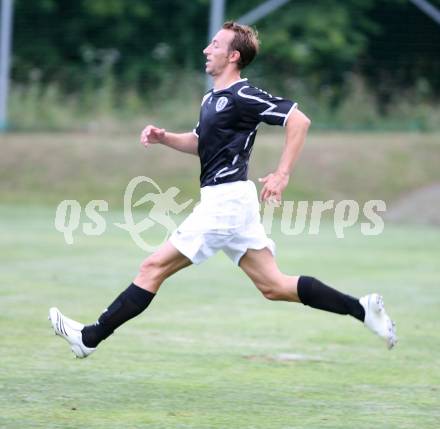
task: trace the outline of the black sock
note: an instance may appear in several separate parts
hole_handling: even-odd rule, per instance
[[[128,288],[119,295],[116,299],[101,315],[96,323],[92,325],[85,326],[82,331],[82,339],[85,346],[93,348],[97,346],[100,342],[109,336],[120,326],[127,321],[138,315],[146,309],[154,297],[155,294],[139,287],[132,283]]]
[[[299,298],[304,305],[308,305],[314,308],[340,314],[348,314],[363,322],[365,317],[365,313],[364,309],[357,299],[342,293],[324,284],[315,278],[306,276],[300,276],[298,282],[297,290]]]

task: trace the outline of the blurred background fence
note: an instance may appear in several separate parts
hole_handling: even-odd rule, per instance
[[[197,122],[201,98],[205,90],[204,58],[202,51],[207,42],[212,4],[223,3],[225,19],[239,19],[266,0],[92,0],[41,0],[37,2],[14,0],[11,76],[8,131],[0,136],[0,201],[5,204],[55,204],[66,197],[85,201],[103,197],[114,207],[121,207],[123,191],[133,176],[146,174],[164,186],[177,186],[189,196],[198,198],[199,161],[195,158],[174,154],[159,146],[146,152],[139,143],[139,132],[149,122],[178,132],[191,130]],[[256,85],[276,94],[294,99],[312,119],[311,135],[295,171],[295,177],[285,194],[285,199],[384,199],[389,205],[390,219],[440,225],[440,25],[414,4],[424,0],[314,0],[269,1],[283,5],[255,23],[261,38],[261,53],[244,74]],[[261,127],[250,170],[250,178],[255,179],[276,167],[283,139],[282,130],[275,127]],[[440,8],[440,0],[433,0],[428,4]]]
[[[210,0],[38,0],[14,0],[10,99],[9,104],[9,128],[13,130],[126,130],[141,126],[149,119],[159,121],[160,125],[181,129],[192,127],[197,118],[200,99],[204,91],[204,57],[202,53],[208,38]],[[315,129],[368,130],[409,130],[432,131],[440,129],[440,26],[410,0],[317,0],[313,1],[291,0],[256,23],[261,39],[261,54],[245,73],[256,85],[299,101],[302,110],[313,118]],[[237,19],[264,0],[225,0],[225,19]],[[431,6],[440,7],[440,0],[431,0]]]

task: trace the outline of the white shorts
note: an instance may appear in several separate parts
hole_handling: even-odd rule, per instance
[[[191,213],[171,236],[170,241],[172,245],[195,264],[199,264],[222,249],[232,261],[238,265],[241,258],[248,249],[262,249],[267,247],[275,255],[275,243],[267,237],[263,226],[260,220],[259,203],[256,187],[252,181],[238,181],[214,186],[209,186],[201,188],[201,200]]]

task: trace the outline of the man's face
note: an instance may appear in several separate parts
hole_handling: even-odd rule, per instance
[[[230,63],[230,57],[231,53],[229,50],[230,45],[234,37],[234,33],[232,30],[222,29],[214,37],[211,42],[203,51],[203,52],[207,58],[205,72],[212,76],[217,76],[221,74]]]

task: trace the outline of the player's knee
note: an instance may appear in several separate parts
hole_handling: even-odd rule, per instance
[[[144,260],[141,265],[139,274],[148,278],[152,280],[156,279],[158,280],[162,278],[163,276],[164,267],[163,263],[160,258],[153,254]]]

